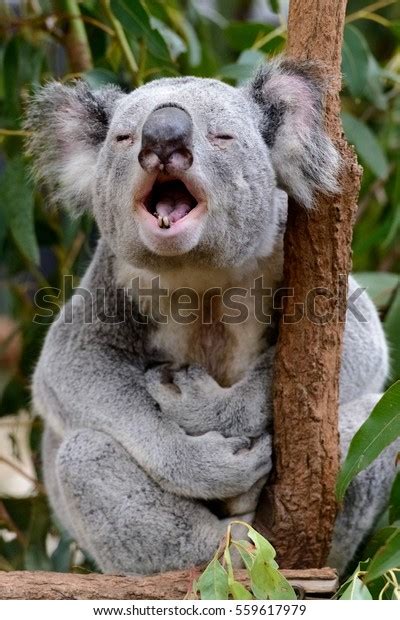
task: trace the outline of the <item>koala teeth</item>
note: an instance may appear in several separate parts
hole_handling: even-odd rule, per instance
[[[158,226],[161,228],[169,228],[171,224],[168,216],[164,216],[158,215]]]

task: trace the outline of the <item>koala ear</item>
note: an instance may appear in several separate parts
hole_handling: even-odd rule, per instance
[[[98,153],[107,134],[110,119],[113,113],[116,102],[123,93],[117,88],[110,86],[92,93],[84,82],[77,82],[72,86],[66,86],[57,82],[52,82],[39,90],[28,102],[25,127],[29,134],[26,145],[26,152],[32,156],[34,177],[48,189],[51,201],[56,204],[61,203],[78,214],[90,206],[93,173]]]
[[[337,175],[339,167],[339,156],[332,142],[325,132],[323,122],[323,109],[324,85],[317,72],[315,63],[293,61],[289,59],[278,59],[260,68],[250,85],[250,94],[261,110],[261,133],[270,151],[279,186],[303,206],[312,207],[314,192],[318,190],[327,193],[334,193],[337,189]]]

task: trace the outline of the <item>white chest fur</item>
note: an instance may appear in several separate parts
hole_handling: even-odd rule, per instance
[[[281,276],[280,252],[266,259],[258,260],[237,269],[181,269],[160,274],[159,287],[165,290],[156,309],[149,295],[138,294],[138,287],[131,284],[136,279],[141,291],[150,289],[152,280],[159,275],[144,269],[136,269],[125,263],[117,265],[117,283],[130,291],[142,314],[153,317],[156,310],[160,310],[162,318],[156,321],[157,327],[153,330],[150,346],[161,352],[164,357],[177,366],[194,363],[202,364],[220,384],[225,386],[233,384],[241,378],[249,366],[265,348],[265,332],[267,324],[261,317],[255,306],[259,301],[252,292],[256,279],[262,277],[262,287],[274,289]],[[265,295],[263,305],[264,315],[270,311],[272,298]]]

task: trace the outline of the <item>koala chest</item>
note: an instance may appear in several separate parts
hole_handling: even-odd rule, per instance
[[[238,381],[244,374],[249,366],[257,357],[265,347],[263,335],[266,328],[255,321],[246,321],[246,323],[235,325],[229,325],[218,319],[210,323],[204,323],[200,316],[193,324],[185,325],[173,322],[166,325],[158,326],[152,337],[151,345],[175,364],[180,365],[197,363],[205,367],[210,375],[222,386],[229,386]]]
[[[141,313],[149,317],[153,325],[149,333],[148,349],[151,355],[177,366],[200,363],[208,372],[220,385],[227,387],[240,380],[250,366],[265,349],[267,324],[259,320],[255,308],[255,300],[251,293],[255,278],[261,275],[265,278],[266,286],[272,286],[280,276],[272,261],[268,260],[268,269],[253,263],[246,273],[242,268],[239,272],[223,270],[181,270],[159,276],[161,294],[155,302],[147,296],[136,295],[135,300]],[[117,282],[128,290],[135,290],[131,284],[134,278],[140,281],[140,290],[149,290],[155,274],[142,269],[134,270],[125,264],[118,264],[117,269]],[[240,292],[239,298],[233,296],[227,303],[226,291]]]

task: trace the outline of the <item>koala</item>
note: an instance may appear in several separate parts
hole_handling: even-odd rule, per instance
[[[252,521],[259,494],[272,468],[272,370],[276,337],[273,296],[282,281],[283,243],[288,196],[310,209],[316,191],[336,193],[339,156],[323,129],[323,86],[312,64],[280,58],[263,66],[246,86],[236,88],[216,80],[193,77],[158,79],[127,94],[112,86],[93,91],[81,81],[68,86],[55,82],[45,85],[30,101],[26,124],[31,135],[28,145],[37,181],[44,185],[50,203],[64,205],[74,213],[92,212],[101,235],[83,281],[50,328],[33,377],[33,407],[46,421],[42,452],[45,482],[58,521],[105,573],[146,574],[203,564],[211,558],[232,517]],[[340,379],[340,430],[342,455],[346,453],[350,440],[378,400],[388,374],[388,350],[376,310],[365,293],[357,300],[357,314],[348,309]],[[399,447],[392,446],[353,482],[336,523],[330,563],[342,570],[384,507],[394,473],[394,456]],[[256,281],[269,291],[263,298],[266,320],[257,317]],[[349,278],[349,297],[357,290],[357,282]]]

